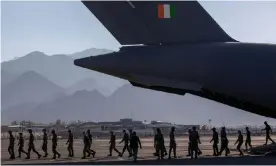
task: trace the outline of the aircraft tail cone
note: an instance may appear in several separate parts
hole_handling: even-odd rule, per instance
[[[108,54],[100,55],[96,56],[92,56],[78,59],[74,60],[74,65],[92,70],[104,73],[109,73],[119,69],[121,64],[119,58],[118,60],[118,56],[112,56],[112,52]]]

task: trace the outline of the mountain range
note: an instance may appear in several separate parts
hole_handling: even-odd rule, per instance
[[[1,104],[2,124],[7,124],[15,120],[31,120],[46,123],[60,119],[69,121],[74,120],[101,121],[114,121],[122,118],[131,117],[137,120],[161,120],[184,124],[208,124],[209,119],[212,119],[212,124],[217,125],[228,124],[226,125],[261,124],[263,120],[274,121],[269,119],[230,107],[205,99],[189,95],[182,96],[133,87],[126,81],[117,78],[74,66],[73,60],[77,58],[93,56],[110,52],[112,50],[90,48],[86,50],[68,55],[52,55],[50,56],[38,51],[33,52],[19,58],[1,63]]]

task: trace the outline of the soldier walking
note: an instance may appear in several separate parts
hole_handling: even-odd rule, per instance
[[[23,135],[20,131],[19,136],[19,141],[18,146],[19,146],[18,150],[19,156],[18,154],[18,158],[21,158],[21,153],[27,154],[25,155],[28,156],[28,154],[25,150],[24,152],[24,140]]]
[[[45,155],[42,157],[47,157],[48,155],[47,148],[48,150],[47,146],[48,142],[48,138],[47,134],[46,129],[43,129],[43,137],[42,150],[44,151]]]
[[[243,143],[243,136],[240,130],[238,132],[238,138],[234,145],[236,145],[238,142],[237,149],[240,153],[241,156],[243,156],[243,153],[240,148],[241,148],[241,147]]]
[[[74,157],[73,142],[74,138],[72,133],[71,130],[68,130],[69,135],[68,138],[67,143],[65,143],[69,146],[67,147],[69,155],[67,156],[72,157]]]
[[[58,151],[57,153],[56,147],[57,149],[57,144],[58,138],[56,133],[55,130],[52,130],[52,145],[53,159],[56,159],[56,156],[57,154],[59,159],[61,155]]]
[[[132,136],[133,132],[132,129],[127,130],[129,131],[129,141],[131,141]],[[132,149],[129,145],[130,155],[130,157],[132,157],[132,153],[133,153]]]
[[[196,128],[197,127],[193,126],[191,136],[191,159],[193,159],[193,151],[195,154],[195,159],[199,158],[198,157],[199,150],[198,145],[198,144],[202,144],[201,143],[200,139],[199,134],[196,130]]]
[[[15,159],[14,149],[15,139],[13,135],[11,130],[8,131],[9,135],[9,142],[8,151],[10,155],[10,158],[8,159],[13,159],[11,160]]]
[[[89,139],[85,132],[83,132],[83,141],[84,145],[83,152],[83,157],[80,159],[85,159],[86,157],[86,153],[90,154],[91,153],[90,148],[90,144]]]
[[[108,156],[112,156],[112,152],[113,150],[117,152],[119,154],[117,155],[121,157],[122,155],[116,148],[116,137],[114,133],[112,132],[114,131],[110,131],[110,140],[109,145],[110,143],[109,152],[110,152]]]
[[[120,143],[124,142],[124,146],[121,155],[122,153],[122,157],[126,149],[128,151],[129,155],[129,157],[133,156],[131,155],[132,151],[131,153],[129,145],[130,141],[130,138],[128,134],[127,134],[125,130],[123,130],[123,134],[124,134],[123,138],[119,144],[122,144]]]
[[[154,145],[156,149],[156,154],[158,155],[158,159],[164,159],[164,138],[162,133],[160,129],[161,128],[158,128],[156,129],[157,133],[154,138]]]
[[[220,156],[225,149],[225,156],[229,156],[227,155],[230,154],[230,149],[229,151],[228,144],[229,142],[227,136],[225,127],[222,127],[221,132],[221,148],[219,154]]]
[[[92,140],[93,138],[91,133],[89,129],[87,130],[87,134],[89,141],[89,150],[91,153],[88,153],[88,154],[87,158],[88,156],[89,158],[92,153],[92,155],[94,158],[96,153],[95,151],[91,149],[92,145]]]
[[[175,127],[173,127],[171,128],[170,137],[170,142],[169,155],[168,159],[171,159],[171,152],[173,149],[174,157],[174,158],[178,158],[176,156],[176,148],[175,133]]]
[[[210,142],[210,143],[213,142],[213,156],[218,156],[219,155],[218,146],[219,140],[218,131],[217,133],[216,128],[212,128],[213,132],[213,136],[211,141]]]
[[[265,121],[264,124],[265,124],[265,128],[263,129],[262,128],[262,132],[264,130],[266,131],[266,143],[263,145],[267,145],[269,139],[274,145],[276,143],[271,139],[270,134],[272,134],[272,129],[269,124]]]
[[[246,136],[245,147],[247,152],[248,150],[248,145],[251,149],[252,148],[251,141],[251,133],[248,127],[246,127]]]
[[[140,140],[138,136],[137,136],[135,131],[134,130],[132,137],[132,138],[130,142],[130,147],[132,148],[133,152],[133,158],[135,163],[137,160],[138,151],[138,147],[140,147],[140,149],[142,148]]]
[[[28,150],[28,154],[26,158],[26,159],[30,159],[30,152],[32,151],[37,154],[39,160],[41,156],[42,155],[38,153],[35,148],[34,141],[34,136],[31,129],[30,129],[28,130],[30,135],[29,138],[29,142],[28,146],[29,144]]]

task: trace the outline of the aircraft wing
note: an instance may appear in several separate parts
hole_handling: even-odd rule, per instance
[[[228,35],[224,31],[197,1],[102,1],[104,2],[96,1],[81,1],[95,16],[118,41],[122,45],[128,45],[143,44],[147,45],[156,44],[182,43],[217,42],[236,42]]]

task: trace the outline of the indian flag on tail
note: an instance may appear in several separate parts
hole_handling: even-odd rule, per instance
[[[159,4],[158,7],[158,17],[159,19],[170,18],[174,16],[174,7],[172,5],[168,4]]]

